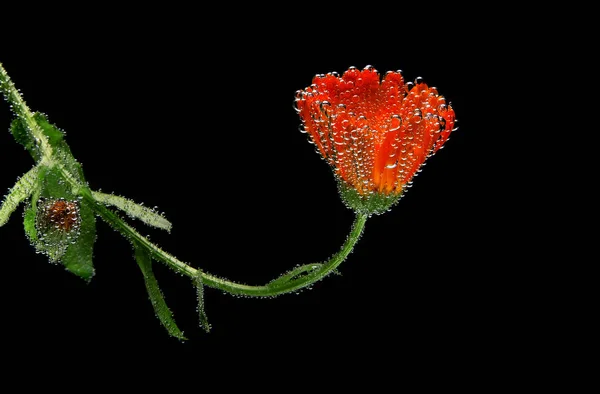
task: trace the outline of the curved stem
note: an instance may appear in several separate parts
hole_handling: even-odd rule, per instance
[[[350,234],[338,253],[331,257],[326,263],[313,265],[314,269],[309,266],[304,266],[291,276],[287,274],[278,279],[263,285],[255,286],[238,283],[212,275],[192,267],[164,251],[140,234],[132,227],[126,223],[115,213],[95,200],[90,192],[86,191],[81,194],[98,215],[129,240],[134,241],[149,251],[153,258],[166,264],[176,271],[193,279],[200,275],[203,284],[232,294],[259,297],[268,297],[296,291],[312,284],[322,279],[334,271],[347,257],[362,234],[368,216],[363,214],[357,214]]]
[[[293,278],[289,280],[275,280],[263,286],[253,286],[243,285],[218,278],[206,273],[202,273],[203,283],[208,286],[218,288],[233,294],[262,297],[267,297],[296,291],[309,286],[329,275],[345,260],[362,234],[368,216],[364,214],[357,214],[350,233],[348,237],[338,253],[334,254],[326,263],[313,265],[317,268],[302,276]]]

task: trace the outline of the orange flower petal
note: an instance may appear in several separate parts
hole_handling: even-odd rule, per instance
[[[335,73],[314,76],[312,85],[296,93],[296,105],[304,129],[323,157],[333,169],[337,179],[367,198],[374,193],[388,195],[400,195],[427,159],[441,148],[454,128],[455,116],[453,109],[435,89],[427,86],[420,77],[413,83],[406,83],[400,71],[388,71],[381,80],[379,73],[370,65],[361,70],[351,67],[341,76]]]

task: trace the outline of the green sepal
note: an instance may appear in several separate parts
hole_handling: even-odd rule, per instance
[[[339,179],[338,184],[338,189],[342,200],[346,206],[354,211],[358,214],[365,214],[369,216],[382,214],[388,211],[398,202],[402,195],[402,192],[389,194],[379,193],[375,192],[366,196],[361,194],[354,188]]]

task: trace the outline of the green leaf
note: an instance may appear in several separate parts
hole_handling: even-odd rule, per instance
[[[48,140],[52,146],[56,146],[63,142],[64,142],[64,132],[53,125],[49,123],[45,115],[38,112],[34,113],[35,120],[42,130],[44,134],[48,137]]]
[[[24,224],[25,232],[32,245],[37,248],[38,239],[36,227],[36,203],[37,199],[32,199],[32,202],[27,207],[24,214]]]
[[[96,219],[93,211],[85,201],[81,201],[79,209],[80,219],[81,222],[78,236],[74,244],[70,245],[67,249],[61,261],[67,270],[89,281],[94,276],[93,257],[93,249],[96,238]]]
[[[47,167],[44,173],[41,173],[42,180],[41,181],[41,193],[39,197],[55,199],[63,198],[67,200],[72,200],[76,198],[72,191],[72,189],[67,181],[62,174],[59,168],[55,166],[56,167]]]
[[[207,333],[210,332],[211,327],[208,321],[208,318],[204,308],[205,304],[204,301],[204,285],[202,281],[201,271],[199,269],[194,281],[197,291],[198,310],[199,316],[199,323],[200,327],[204,329]]]
[[[74,176],[81,176],[80,170],[73,166],[73,162],[76,162],[72,155],[68,146],[64,140],[64,132],[54,125],[50,124],[45,116],[40,113],[34,113],[32,117],[47,138],[50,144],[62,156],[66,154],[71,157],[67,159],[69,170],[75,170]],[[20,117],[12,121],[11,126],[11,131],[16,141],[25,147],[36,161],[40,160],[41,156],[38,145],[35,141],[32,133],[28,131],[28,127]]]
[[[58,167],[42,167],[39,172],[38,177],[40,185],[39,193],[35,194],[25,213],[24,225],[27,236],[38,251],[47,255],[52,263],[62,263],[67,270],[88,281],[94,276],[93,257],[93,248],[96,238],[96,224],[95,215],[89,204],[74,194],[69,184]]]
[[[152,268],[152,260],[149,251],[134,243],[135,253],[136,260],[143,274],[147,291],[154,310],[161,323],[167,330],[171,336],[184,340],[186,339],[175,323],[172,313],[166,304],[162,292],[154,275]]]
[[[39,238],[37,232],[36,222],[37,212],[37,204],[39,200],[41,192],[41,186],[46,173],[48,169],[45,166],[40,168],[37,175],[39,187],[33,191],[30,201],[27,205],[24,212],[24,229],[27,237],[31,243],[39,252],[43,252],[39,247]]]
[[[92,194],[95,200],[107,206],[114,206],[126,212],[129,217],[140,220],[150,226],[165,230],[169,233],[173,225],[163,216],[152,209],[143,206],[123,197],[117,196],[115,195],[92,191]]]
[[[17,182],[13,188],[12,188],[0,207],[0,226],[3,226],[8,220],[10,216],[16,209],[20,203],[28,198],[33,193],[35,189],[39,188],[38,181],[38,167],[36,166],[29,171],[22,177]]]
[[[38,113],[32,114],[0,64],[0,88],[11,105],[18,118],[11,123],[11,132],[17,141],[28,150],[36,162],[42,161],[43,165],[37,173],[27,174],[17,183],[0,209],[0,224],[7,219],[21,201],[33,194],[24,214],[24,227],[27,236],[37,251],[46,254],[52,262],[62,262],[69,271],[89,280],[93,274],[92,255],[95,238],[95,215],[90,207],[78,199],[78,193],[89,191],[80,165],[74,158],[64,139],[64,132],[57,127],[49,123],[45,115]]]
[[[52,202],[61,199],[68,201],[73,200],[73,195],[65,185],[59,170],[55,167],[51,168],[47,167],[42,167],[38,174],[40,189],[35,198],[32,198],[31,204],[26,212],[25,225],[25,230],[37,251],[48,256],[51,263],[58,263],[70,244],[71,240],[64,231],[57,230],[54,225],[50,222],[46,216],[52,206]]]
[[[269,281],[269,286],[274,287],[284,284],[292,280],[299,279],[301,277],[309,274],[320,268],[321,268],[322,264],[318,263],[311,263],[313,264],[308,264],[296,267],[284,274],[270,282]]]
[[[85,178],[80,163],[75,160],[69,147],[64,138],[64,132],[54,125],[49,122],[45,115],[39,113],[35,113],[34,118],[36,122],[47,137],[54,151],[54,155],[70,174],[83,186],[85,186]]]
[[[29,152],[36,162],[40,160],[40,154],[37,146],[31,134],[27,132],[27,130],[23,124],[20,119],[16,119],[11,122],[10,130],[16,141],[25,147],[25,149]]]

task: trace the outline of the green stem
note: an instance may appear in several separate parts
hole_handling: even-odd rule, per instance
[[[265,285],[255,286],[233,282],[210,274],[194,268],[183,262],[161,249],[139,233],[132,227],[126,223],[115,213],[95,200],[87,190],[81,195],[89,203],[98,215],[126,238],[138,244],[148,250],[153,258],[166,264],[174,270],[193,279],[199,275],[204,285],[236,295],[241,295],[259,297],[268,297],[296,291],[311,285],[333,272],[347,257],[362,234],[368,216],[363,214],[357,214],[350,234],[338,253],[331,257],[325,264],[315,264],[315,269],[298,277],[292,277],[287,280],[275,280]]]
[[[362,234],[368,216],[364,214],[357,214],[354,221],[351,232],[339,252],[334,255],[326,262],[320,265],[317,264],[315,269],[302,276],[283,281],[275,280],[263,286],[251,286],[235,283],[204,273],[201,274],[205,285],[223,290],[233,294],[261,297],[267,297],[296,291],[309,286],[329,275],[345,260]]]
[[[46,136],[42,131],[40,127],[35,120],[32,113],[17,89],[0,62],[0,90],[4,92],[5,97],[16,116],[22,120],[23,124],[31,135],[37,146],[41,154],[42,162],[51,160],[52,152],[52,148]]]

